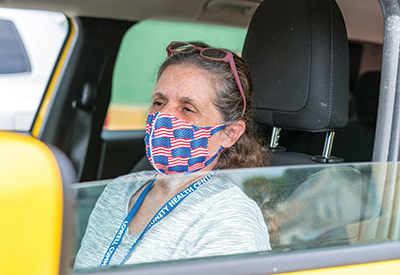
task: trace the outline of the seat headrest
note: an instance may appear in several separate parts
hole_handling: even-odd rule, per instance
[[[244,44],[243,57],[249,64],[253,83],[253,97],[255,101],[255,118],[257,122],[265,125],[288,129],[313,132],[324,132],[344,128],[348,119],[348,98],[349,80],[348,41],[343,16],[334,0],[266,0],[260,4],[252,19]]]

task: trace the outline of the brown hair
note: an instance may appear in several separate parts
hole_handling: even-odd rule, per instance
[[[181,53],[171,55],[161,66],[158,72],[158,79],[168,66],[173,65],[186,65],[193,66],[208,72],[212,76],[215,86],[216,96],[212,99],[216,109],[220,112],[225,124],[232,123],[242,119],[246,125],[245,131],[235,144],[221,153],[220,158],[217,164],[217,169],[227,169],[265,166],[269,164],[269,150],[262,148],[262,140],[256,134],[252,111],[253,102],[251,98],[251,78],[249,69],[245,61],[233,53],[235,63],[245,96],[247,105],[243,118],[242,114],[244,103],[239,89],[237,86],[233,73],[228,63],[206,59],[200,56],[198,50],[190,53]],[[205,48],[210,47],[202,43],[194,42],[193,45]]]

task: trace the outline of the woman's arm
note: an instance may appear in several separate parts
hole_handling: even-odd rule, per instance
[[[269,236],[267,227],[264,221],[260,210],[256,203],[243,195],[242,197],[236,196],[228,196],[218,200],[211,209],[204,219],[195,226],[188,237],[189,245],[188,257],[203,257],[207,256],[233,254],[270,250]]]

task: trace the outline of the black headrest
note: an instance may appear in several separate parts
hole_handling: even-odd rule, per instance
[[[380,83],[380,71],[373,71],[365,73],[358,79],[356,83],[354,92],[355,100],[355,105],[357,117],[361,123],[368,125],[375,125],[376,123],[378,104],[379,93]]]
[[[249,64],[253,82],[253,97],[256,103],[255,118],[258,123],[288,129],[313,132],[322,132],[344,128],[348,119],[348,98],[349,80],[348,41],[344,21],[337,4],[332,0],[264,0],[256,11],[251,21],[245,41],[243,52],[243,57]]]

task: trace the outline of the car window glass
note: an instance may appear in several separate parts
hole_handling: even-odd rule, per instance
[[[397,181],[396,177],[391,176],[398,170],[398,164],[394,163],[385,164],[321,165],[302,167],[274,167],[218,171],[216,176],[227,178],[242,189],[244,193],[256,202],[262,213],[269,230],[272,249],[271,253],[281,253],[285,251],[306,251],[330,247],[343,247],[390,241],[397,241],[400,237],[400,231],[396,225],[391,223],[393,216],[396,212],[396,206],[400,198],[395,188]],[[101,183],[93,183],[75,184],[72,189],[77,197],[75,222],[78,233],[75,248],[75,254],[79,247],[80,239],[84,233],[91,210],[105,185]],[[234,255],[234,257],[247,257],[261,252],[250,254]]]
[[[155,85],[158,68],[167,57],[166,48],[171,41],[201,41],[216,47],[222,47],[238,53],[241,52],[246,33],[246,29],[223,26],[206,25],[190,23],[150,20],[138,23],[131,27],[124,36],[117,59],[114,71],[112,87],[112,96],[104,128],[110,130],[133,130],[144,129],[145,123],[145,119],[153,90]]]
[[[0,121],[0,130],[6,130],[29,131],[45,90],[64,41],[68,32],[68,22],[65,16],[61,13],[30,10],[25,10],[4,8],[0,8]]]
[[[28,56],[25,47],[19,34],[13,22],[8,20],[4,20],[0,19],[0,74],[6,74],[21,73],[30,72],[31,68]]]

